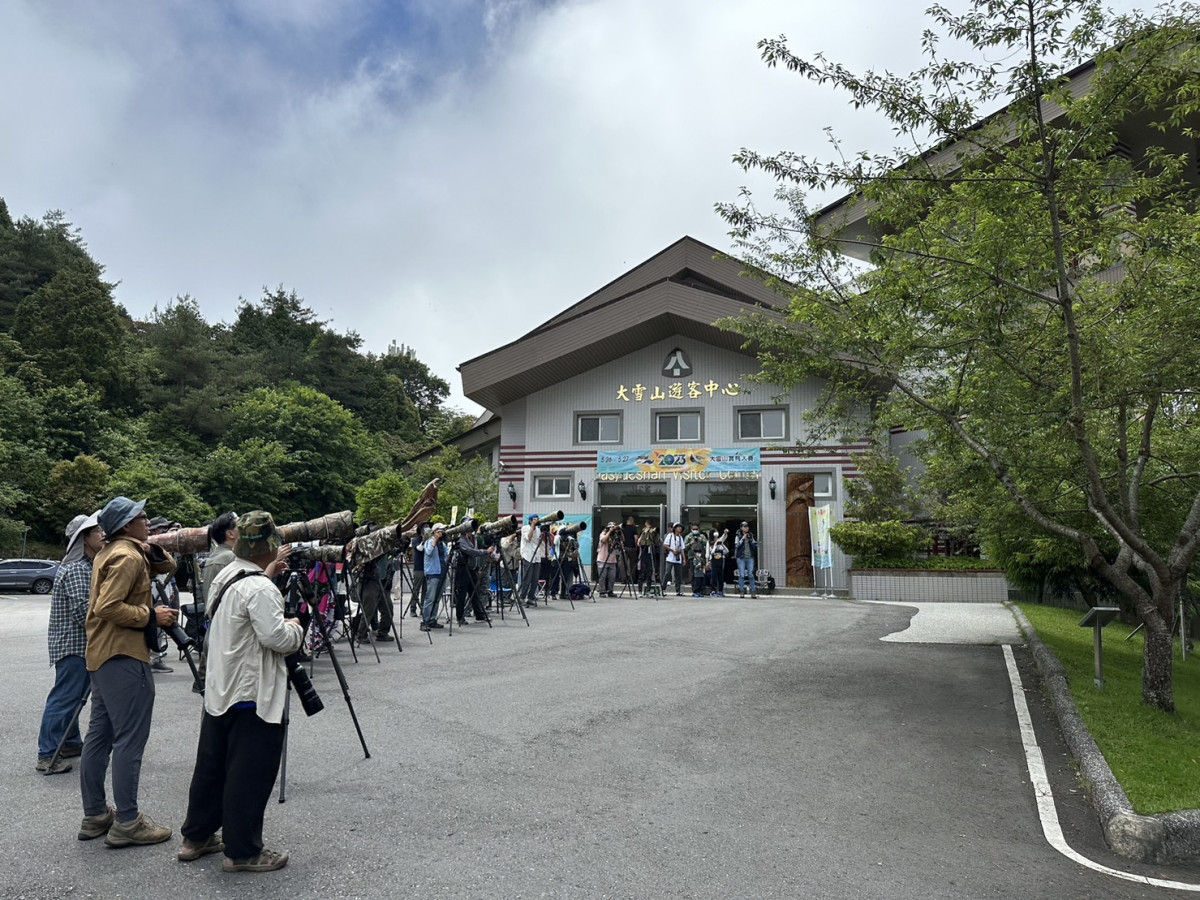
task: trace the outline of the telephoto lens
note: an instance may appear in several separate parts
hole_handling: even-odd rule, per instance
[[[181,651],[186,650],[194,646],[195,642],[180,625],[174,624],[162,629],[172,640]]]
[[[311,681],[309,674],[294,655],[285,657],[289,680],[299,699],[306,716],[310,717],[321,711],[324,707],[323,703]]]

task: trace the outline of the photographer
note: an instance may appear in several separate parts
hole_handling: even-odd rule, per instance
[[[50,662],[55,668],[55,682],[46,700],[38,741],[36,770],[41,773],[59,774],[71,771],[72,765],[68,759],[79,755],[83,747],[77,722],[72,722],[73,714],[88,691],[89,681],[85,658],[86,638],[85,626],[94,558],[104,544],[104,535],[98,524],[98,511],[90,516],[78,515],[65,527],[68,546],[52,588],[48,636]],[[56,750],[64,736],[62,755],[51,765]],[[70,734],[66,734],[69,725],[73,725]]]
[[[150,640],[157,640],[157,626],[174,626],[178,612],[165,606],[151,607],[151,573],[174,573],[176,563],[159,548],[145,543],[150,531],[144,503],[119,496],[108,502],[97,519],[109,542],[95,556],[86,624],[86,667],[91,676],[92,710],[80,761],[80,782],[84,816],[78,836],[82,841],[105,836],[105,843],[114,847],[158,843],[171,838],[171,828],[158,825],[138,809],[138,790],[142,758],[150,728],[155,695],[153,675],[150,668]],[[107,804],[104,784],[111,757],[114,809]]]
[[[445,525],[437,522],[432,528],[432,534],[423,547],[424,555],[425,597],[420,630],[425,631],[444,628],[438,620],[438,608],[446,575],[447,557],[447,550],[444,540]]]
[[[233,548],[238,536],[236,524],[238,518],[236,512],[226,512],[217,518],[209,527],[209,538],[214,549],[204,562],[202,574],[203,596],[207,601],[211,596],[212,584],[218,574],[235,559]]]
[[[225,567],[213,582],[209,657],[204,708],[185,821],[181,829],[184,841],[177,858],[187,862],[224,849],[223,872],[265,872],[283,868],[289,855],[263,848],[262,831],[265,808],[279,769],[284,739],[283,719],[287,688],[285,656],[298,651],[304,632],[298,619],[284,619],[284,598],[271,579],[285,566],[288,548],[280,548],[280,538],[270,513],[255,511],[238,518],[238,537],[233,549],[237,559]]]
[[[538,514],[529,514],[527,521],[528,525],[521,533],[520,556],[522,561],[521,570],[521,581],[518,599],[524,601],[529,606],[535,605],[535,598],[540,570],[539,556],[542,549],[543,537],[539,526],[540,520]]]
[[[475,622],[487,623],[488,617],[482,595],[486,589],[485,579],[489,558],[488,550],[478,548],[475,532],[468,531],[458,539],[458,553],[454,576],[454,602],[458,626],[466,625],[465,610],[468,597],[471,601]]]
[[[600,536],[597,552],[597,565],[599,569],[598,582],[598,592],[601,597],[615,597],[614,587],[618,569],[617,555],[623,552],[622,542],[623,538],[622,533],[615,523],[610,522],[602,532]]]

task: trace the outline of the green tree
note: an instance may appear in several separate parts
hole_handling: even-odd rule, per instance
[[[115,471],[108,485],[109,498],[122,495],[135,500],[147,499],[146,510],[152,516],[162,516],[189,526],[199,525],[213,518],[213,508],[201,498],[193,485],[178,474],[163,467],[161,460],[146,455],[130,460]]]
[[[51,281],[60,270],[69,266],[87,267],[99,274],[100,268],[89,255],[77,229],[73,228],[61,211],[48,212],[39,222],[25,216],[14,223],[4,201],[0,198],[0,331],[11,330],[17,308],[21,301]]]
[[[53,384],[66,385],[79,381],[91,388],[102,392],[110,400],[127,400],[131,379],[127,349],[129,331],[127,322],[111,297],[111,286],[101,280],[98,266],[89,263],[71,265],[59,270],[49,282],[22,300],[15,313],[13,335]]]
[[[371,521],[382,527],[406,516],[419,495],[419,491],[410,485],[403,475],[393,471],[388,471],[364,483],[356,493],[357,514],[355,520],[361,523]]]
[[[383,455],[375,441],[353,414],[327,396],[309,387],[292,384],[278,389],[261,389],[253,392],[237,403],[231,412],[231,424],[222,445],[230,449],[256,438],[266,442],[275,442],[286,450],[286,464],[280,474],[295,487],[281,501],[278,512],[286,520],[305,519],[353,507],[356,488],[382,468]]]
[[[770,350],[761,356],[764,380],[784,384],[826,373],[833,407],[874,408],[881,420],[927,431],[930,452],[954,448],[980,462],[990,481],[975,483],[984,494],[997,484],[1030,526],[1067,541],[1094,571],[1129,601],[1146,626],[1142,698],[1154,708],[1175,710],[1170,635],[1180,589],[1200,547],[1200,447],[1195,373],[1200,370],[1200,262],[1200,224],[1190,128],[1200,110],[1200,17],[1191,5],[1164,8],[1153,17],[1111,17],[1093,0],[979,0],[961,17],[935,6],[930,13],[944,32],[976,48],[980,62],[943,59],[935,33],[924,37],[930,63],[909,77],[853,72],[837,63],[794,56],[783,38],[760,43],[765,61],[847,92],[853,105],[879,110],[906,143],[892,154],[840,154],[831,162],[789,153],[769,157],[743,150],[739,164],[775,175],[788,211],[762,214],[751,201],[720,207],[751,264],[791,296],[784,321],[757,316],[735,326]],[[802,192],[836,188],[854,195],[850,205],[869,212],[866,230],[817,227]],[[1136,156],[1119,139],[1133,128],[1140,137]],[[984,119],[980,113],[1011,97],[1004,113]],[[871,259],[868,267],[851,263],[846,251]]]
[[[233,446],[220,446],[209,455],[203,468],[203,480],[201,491],[205,500],[218,510],[238,510],[261,509],[276,511],[286,508],[287,499],[297,486],[286,479],[289,466],[287,451],[279,441],[266,441],[260,438],[251,438]]]
[[[102,506],[109,499],[108,492],[111,470],[107,463],[90,456],[80,454],[72,460],[63,460],[56,464],[49,473],[43,503],[47,520],[53,523],[58,523],[60,531],[77,514],[89,514]]]
[[[140,333],[146,379],[142,392],[144,404],[150,414],[166,428],[186,430],[209,442],[219,439],[225,432],[230,408],[241,390],[239,384],[252,375],[253,370],[238,363],[222,326],[210,325],[204,318],[196,301],[185,294],[160,310],[155,308],[149,321],[142,326]]]
[[[456,446],[448,446],[432,457],[413,464],[407,480],[413,485],[423,486],[435,478],[440,479],[437,513],[449,522],[451,510],[457,505],[459,521],[469,509],[474,509],[475,517],[483,521],[494,520],[498,514],[498,482],[497,473],[488,460],[478,456],[464,457]]]

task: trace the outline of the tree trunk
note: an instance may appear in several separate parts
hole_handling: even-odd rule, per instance
[[[1143,703],[1154,708],[1171,713],[1176,711],[1173,693],[1173,678],[1172,633],[1169,623],[1171,619],[1156,615],[1145,618],[1145,636],[1142,685],[1143,693]],[[1173,597],[1174,592],[1163,592]]]

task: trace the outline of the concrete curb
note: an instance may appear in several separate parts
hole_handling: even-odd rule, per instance
[[[1149,816],[1136,814],[1082,719],[1070,694],[1066,672],[1053,651],[1041,641],[1033,627],[1018,606],[1008,604],[1028,640],[1032,654],[1046,684],[1061,729],[1098,813],[1106,839],[1113,851],[1122,857],[1143,862],[1163,864],[1200,864],[1200,810],[1187,810]]]

